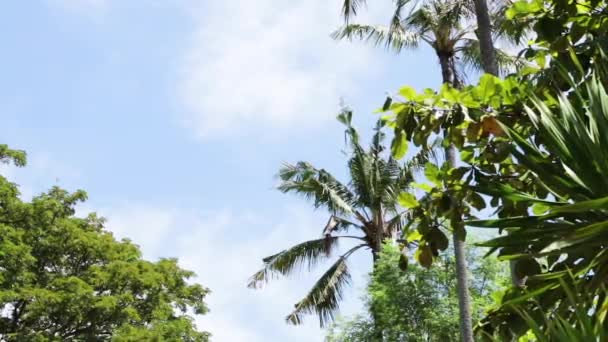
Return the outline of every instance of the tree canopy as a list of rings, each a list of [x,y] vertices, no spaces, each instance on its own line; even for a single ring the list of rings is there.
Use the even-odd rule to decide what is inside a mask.
[[[164,259],[154,262],[144,260],[138,246],[127,240],[118,241],[104,227],[104,219],[94,214],[81,218],[75,216],[75,206],[86,199],[86,193],[82,191],[71,193],[56,187],[35,197],[29,203],[20,199],[17,185],[0,176],[0,325],[0,339],[7,341],[80,341],[84,340],[107,341],[207,341],[210,334],[196,329],[193,314],[205,314],[208,310],[203,300],[210,290],[189,281],[195,273],[179,268],[176,259]],[[0,149],[0,161],[25,165],[25,154],[2,145]]]
[[[450,257],[448,253],[440,258],[436,267],[427,269],[414,264],[409,266],[405,270],[401,266],[402,252],[395,243],[386,243],[382,251],[379,261],[370,277],[365,299],[368,308],[373,307],[377,310],[375,326],[368,313],[358,315],[349,320],[341,320],[329,330],[328,341],[339,342],[377,341],[374,329],[380,329],[384,341],[455,341],[459,338],[458,303],[456,291],[455,266],[454,257]],[[493,302],[493,294],[502,288],[508,280],[506,271],[496,259],[479,258],[483,251],[479,248],[469,249],[467,257],[472,274],[471,291],[473,302],[473,315],[476,320],[483,316],[485,308]]]

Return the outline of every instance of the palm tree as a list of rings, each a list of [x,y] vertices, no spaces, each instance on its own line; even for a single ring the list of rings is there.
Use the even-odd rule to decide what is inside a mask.
[[[477,21],[477,34],[480,44],[480,53],[483,70],[485,72],[497,76],[498,74],[498,59],[497,61],[492,34],[492,25],[488,8],[487,0],[474,0],[475,10]]]
[[[406,18],[402,15],[408,0],[398,0],[389,27],[362,25],[348,23],[333,34],[334,39],[355,38],[373,41],[376,45],[383,44],[387,47],[399,52],[406,48],[416,48],[422,41],[432,47],[438,58],[441,69],[443,83],[449,84],[455,87],[461,87],[461,79],[458,74],[456,66],[457,58],[462,62],[474,66],[478,65],[480,50],[479,42],[473,37],[474,27],[470,23],[472,12],[468,6],[469,2],[442,0],[425,2],[422,6],[416,7]],[[463,341],[473,342],[473,334],[470,296],[468,282],[468,273],[465,256],[465,243],[458,237],[457,228],[453,227],[453,241],[456,264],[456,270],[460,315],[461,333]],[[446,148],[446,158],[451,168],[456,166],[456,151],[454,145]],[[462,224],[462,218],[455,220],[456,224]]]
[[[416,49],[422,42],[427,44],[436,52],[441,68],[443,82],[456,86],[461,86],[462,76],[457,67],[479,69],[483,68],[482,49],[475,33],[476,26],[473,22],[474,13],[470,1],[442,0],[426,1],[420,6],[414,7],[407,16],[402,15],[410,1],[404,0],[397,0],[395,10],[388,26],[356,24],[349,22],[352,14],[346,17],[349,21],[342,27],[331,34],[334,39],[357,39],[371,41],[376,45],[382,45],[397,52],[401,52],[405,49]],[[495,49],[498,73],[503,73],[513,68],[517,63],[516,59],[503,51]]]
[[[526,24],[518,28],[510,27],[513,23],[505,20],[505,12],[511,3],[511,0],[500,0],[492,1],[490,11],[486,0],[471,0],[465,1],[443,0],[421,1],[423,5],[417,8],[407,17],[403,18],[402,11],[413,1],[407,0],[395,0],[395,9],[389,27],[350,24],[350,19],[365,2],[345,0],[343,6],[343,16],[346,22],[345,26],[332,34],[335,39],[354,38],[371,40],[377,45],[382,44],[398,52],[406,48],[417,48],[420,42],[428,43],[436,52],[441,68],[443,82],[457,87],[461,86],[462,77],[458,77],[456,61],[460,61],[462,67],[486,72],[496,76],[521,64],[517,59],[494,46],[494,40],[502,39],[518,45],[526,32]],[[514,270],[514,263],[511,262],[511,275],[514,285],[523,287],[523,280],[519,278]],[[472,23],[472,18],[476,17],[477,28]],[[493,31],[492,22],[498,26]],[[456,159],[448,156],[448,160]]]
[[[343,289],[350,281],[347,259],[354,253],[361,250],[370,250],[374,263],[378,259],[383,240],[397,237],[408,218],[409,213],[398,206],[397,201],[399,194],[410,189],[410,184],[413,180],[413,169],[424,162],[427,155],[420,154],[413,160],[420,160],[403,165],[387,153],[382,143],[384,136],[382,129],[383,124],[379,120],[368,151],[360,145],[358,132],[351,124],[352,112],[346,108],[337,118],[346,126],[346,137],[350,145],[348,165],[350,180],[347,184],[341,182],[324,169],[319,169],[306,162],[284,165],[279,172],[281,182],[278,188],[282,192],[299,194],[312,201],[316,208],[325,208],[329,213],[329,218],[320,238],[304,242],[263,259],[264,267],[252,276],[248,286],[252,288],[257,288],[276,276],[285,276],[302,267],[310,269],[322,260],[330,258],[333,252],[337,250],[338,242],[344,240],[353,240],[357,243],[340,256],[317,281],[303,299],[296,304],[294,310],[286,317],[287,323],[300,324],[304,314],[317,313],[321,327],[332,320],[343,295]]]

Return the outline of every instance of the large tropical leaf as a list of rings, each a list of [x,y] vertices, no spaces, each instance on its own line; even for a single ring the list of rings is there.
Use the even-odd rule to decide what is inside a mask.
[[[546,213],[539,215],[515,217],[469,222],[473,226],[507,228],[510,234],[487,241],[483,245],[499,250],[499,255],[506,259],[516,259],[530,271],[526,288],[513,292],[518,294],[503,299],[504,306],[490,313],[484,322],[484,330],[490,326],[499,330],[509,326],[508,321],[514,319],[514,313],[510,305],[515,305],[519,311],[526,312],[540,305],[541,311],[554,313],[560,317],[560,325],[553,326],[547,322],[537,322],[544,329],[564,329],[573,322],[570,313],[576,310],[568,301],[568,286],[584,292],[592,298],[605,298],[604,291],[608,283],[608,167],[608,99],[600,73],[595,72],[592,77],[573,88],[571,92],[558,94],[558,106],[550,107],[539,99],[532,99],[533,105],[525,109],[535,129],[532,140],[525,139],[518,129],[504,126],[513,143],[512,153],[520,163],[528,167],[542,184],[550,191],[555,201],[548,201],[529,194],[514,191],[501,184],[486,184],[477,190],[517,202],[532,203],[536,202],[546,206]],[[602,66],[607,65],[604,60],[597,62]]]

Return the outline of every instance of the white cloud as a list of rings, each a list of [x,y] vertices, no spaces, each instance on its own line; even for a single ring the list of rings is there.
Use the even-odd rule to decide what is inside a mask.
[[[362,82],[382,73],[384,53],[364,44],[336,43],[328,35],[342,23],[339,14],[341,1],[313,0],[282,1],[278,0],[261,0],[257,1],[219,1],[209,2],[206,7],[195,10],[198,29],[191,39],[190,47],[182,61],[176,88],[178,98],[185,111],[181,120],[201,138],[223,137],[253,126],[266,130],[305,125],[319,125],[336,114],[340,96],[358,96],[357,90]]]
[[[303,326],[289,326],[284,321],[285,316],[306,292],[324,268],[320,265],[318,272],[304,273],[293,278],[273,282],[260,291],[246,288],[247,278],[260,267],[262,258],[297,242],[317,237],[325,219],[322,214],[316,214],[307,206],[284,206],[279,217],[267,219],[248,212],[227,210],[213,213],[202,214],[191,211],[128,203],[122,206],[102,209],[100,213],[108,219],[107,227],[120,238],[128,237],[141,246],[146,258],[167,257],[178,257],[182,267],[195,271],[198,276],[196,280],[213,291],[207,299],[211,312],[197,319],[200,328],[212,332],[214,342],[250,342],[283,341],[306,342],[323,340],[324,331],[319,328],[315,317],[308,317]],[[355,272],[356,288],[349,292],[349,301],[345,304],[351,311],[360,308],[358,289],[363,285],[361,272]],[[83,208],[77,212],[82,216],[87,212]]]

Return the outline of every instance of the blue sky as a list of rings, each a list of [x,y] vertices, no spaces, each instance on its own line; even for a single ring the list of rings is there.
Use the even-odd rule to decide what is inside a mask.
[[[95,210],[108,218],[108,228],[118,236],[132,238],[149,258],[178,257],[184,266],[197,272],[197,280],[213,291],[208,298],[211,314],[197,319],[201,328],[213,332],[215,341],[321,341],[323,334],[311,316],[303,327],[287,326],[282,319],[313,282],[315,273],[275,282],[259,292],[245,289],[246,278],[261,266],[261,258],[301,240],[318,237],[328,216],[302,200],[273,191],[276,172],[283,161],[307,160],[343,176],[343,130],[334,119],[341,97],[356,111],[355,123],[364,130],[376,122],[372,111],[381,104],[386,93],[406,84],[420,88],[438,85],[439,75],[433,54],[426,49],[398,56],[358,43],[335,43],[328,34],[339,25],[340,0],[252,1],[68,0],[6,1],[0,14],[2,53],[0,57],[0,116],[2,120],[2,143],[28,151],[29,165],[23,169],[2,169],[2,173],[20,184],[26,198],[57,184],[70,190],[85,189],[91,199],[78,209],[80,214]],[[342,312],[347,315],[358,311],[370,257],[362,254],[350,264],[356,271],[354,285]],[[370,8],[361,20],[386,23],[391,1]]]

